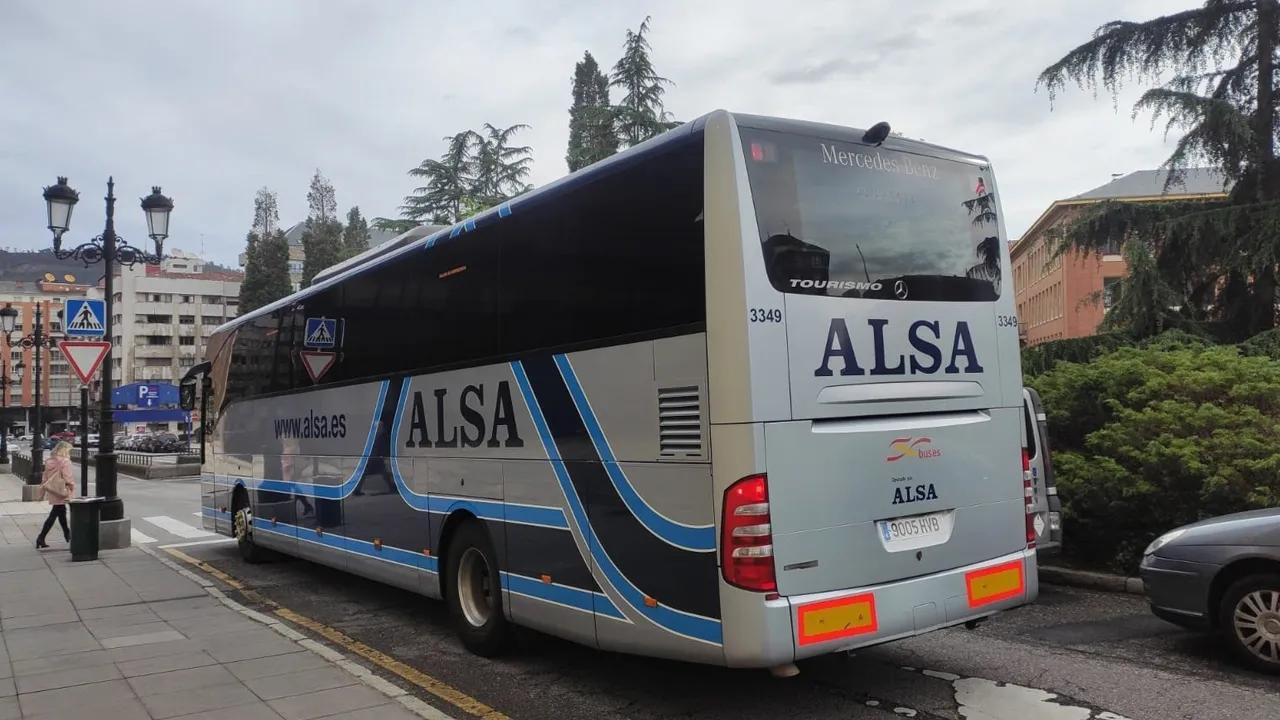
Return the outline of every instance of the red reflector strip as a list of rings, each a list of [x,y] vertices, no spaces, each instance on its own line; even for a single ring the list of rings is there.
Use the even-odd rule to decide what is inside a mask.
[[[1022,595],[1025,587],[1022,560],[1016,560],[1007,563],[966,573],[965,578],[967,592],[968,604],[972,608],[997,602]]]
[[[799,605],[797,609],[798,642],[801,646],[875,632],[878,628],[874,596],[871,592],[853,596]]]

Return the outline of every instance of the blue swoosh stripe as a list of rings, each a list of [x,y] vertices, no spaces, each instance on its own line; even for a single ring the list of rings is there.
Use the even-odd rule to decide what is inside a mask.
[[[518,361],[511,361],[511,366],[544,448],[548,456],[577,525],[585,536],[590,552],[607,580],[635,612],[645,617],[656,625],[676,634],[718,645],[722,643],[722,627],[718,620],[681,612],[664,606],[650,607],[644,604],[644,595],[616,566],[600,544],[591,527],[585,510],[562,461],[522,364]]]
[[[541,582],[540,580],[504,571],[501,575],[502,586],[511,592],[541,600],[545,600],[574,608],[585,612],[592,613],[599,609],[601,613],[620,620],[626,620],[625,616],[603,595],[578,588]],[[596,602],[601,603],[598,609]]]
[[[284,523],[273,524],[267,520],[254,518],[255,532],[259,531],[346,552],[352,554],[431,573],[438,573],[439,558],[383,544],[380,551],[370,542],[328,532],[317,534],[313,530]],[[597,600],[601,603],[599,612],[623,621],[627,619],[606,596],[583,589],[553,584],[511,573],[501,572],[502,587],[537,600],[552,602],[590,612],[597,610],[594,604]],[[286,528],[297,533],[281,532],[281,528]]]
[[[657,511],[643,499],[626,477],[613,454],[598,420],[594,414],[567,356],[555,354],[554,358],[580,416],[603,463],[611,482],[626,506],[647,530],[671,545],[699,552],[715,551],[716,543],[715,529],[713,525],[688,525],[671,520]]]

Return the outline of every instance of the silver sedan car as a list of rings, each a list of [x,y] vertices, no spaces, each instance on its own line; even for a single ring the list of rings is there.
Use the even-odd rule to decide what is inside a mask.
[[[1255,669],[1280,674],[1280,507],[1227,515],[1180,527],[1163,534],[1146,548],[1140,571],[1153,612],[1161,618],[1193,629],[1217,632],[1237,657]]]

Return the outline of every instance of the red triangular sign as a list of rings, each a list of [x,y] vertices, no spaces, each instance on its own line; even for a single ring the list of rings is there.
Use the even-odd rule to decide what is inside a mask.
[[[73,371],[80,379],[82,384],[89,384],[92,377],[98,370],[103,360],[112,347],[111,343],[106,341],[61,340],[57,345]]]
[[[317,383],[332,366],[336,360],[336,353],[332,352],[306,350],[299,353],[305,368],[313,383]]]

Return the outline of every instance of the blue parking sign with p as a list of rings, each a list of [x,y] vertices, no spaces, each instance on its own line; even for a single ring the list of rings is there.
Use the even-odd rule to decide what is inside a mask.
[[[336,343],[336,319],[322,318],[307,318],[304,333],[304,346],[310,348],[333,348]]]
[[[105,333],[105,321],[106,317],[105,302],[100,299],[68,299],[66,303],[65,326],[66,335],[74,337],[102,337]]]

